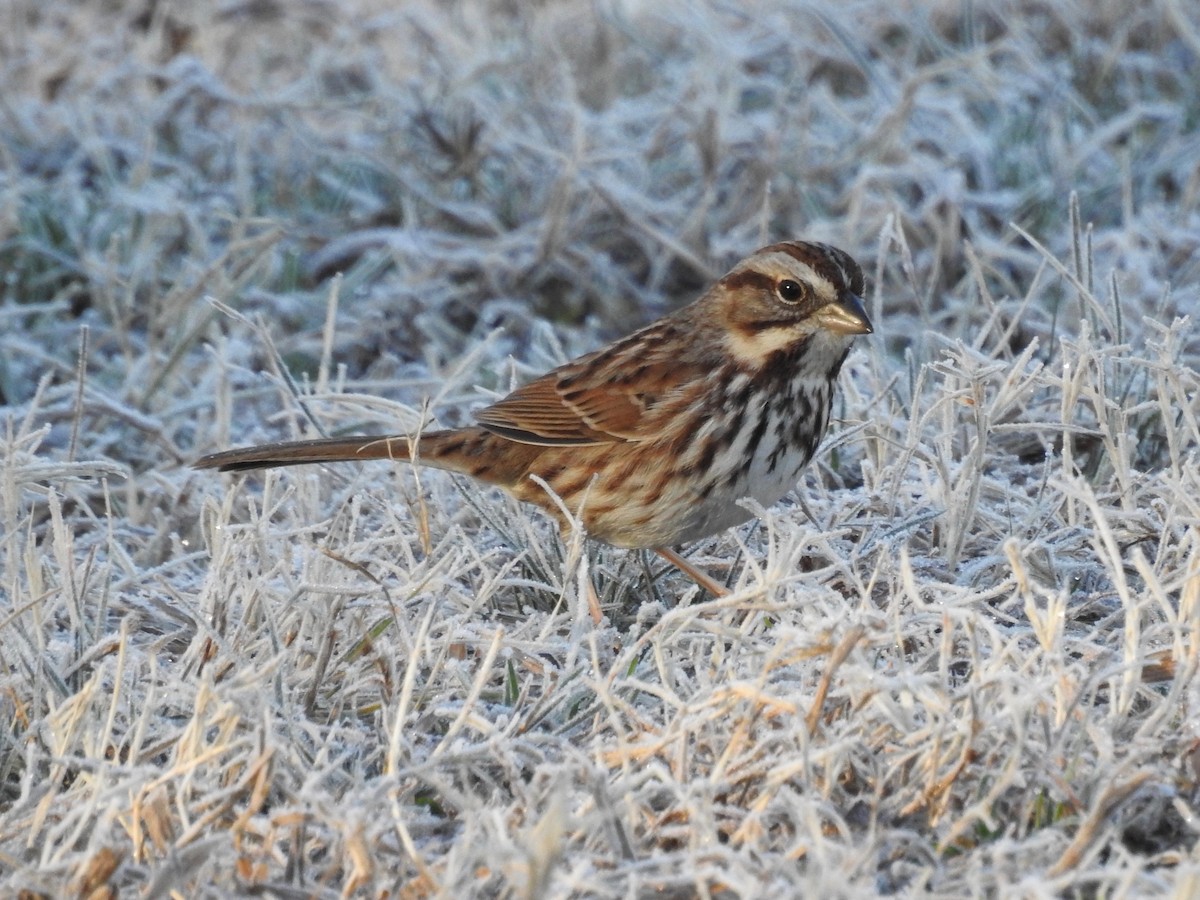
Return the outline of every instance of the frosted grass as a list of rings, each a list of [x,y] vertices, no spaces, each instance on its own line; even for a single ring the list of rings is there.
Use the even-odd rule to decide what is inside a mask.
[[[1195,881],[1200,503],[1197,307],[1200,159],[1194,82],[1200,21],[1182,2],[1055,4],[776,4],[747,13],[721,5],[360,3],[58,9],[16,1],[0,14],[0,291],[0,710],[0,875],[7,891],[54,896],[340,896],[1187,895]],[[799,491],[753,524],[688,549],[732,594],[715,601],[654,559],[559,538],[541,514],[448,474],[382,465],[298,469],[235,480],[186,468],[199,453],[256,440],[454,423],[520,381],[684,302],[729,264],[768,240],[805,236],[849,248],[869,271],[868,309],[878,329],[847,360],[832,433]]]

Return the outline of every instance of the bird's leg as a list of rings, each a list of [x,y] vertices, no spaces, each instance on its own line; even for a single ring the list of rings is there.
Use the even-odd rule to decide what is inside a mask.
[[[730,591],[706,573],[691,563],[674,551],[667,547],[655,547],[654,551],[689,577],[700,586],[717,598],[729,596]]]

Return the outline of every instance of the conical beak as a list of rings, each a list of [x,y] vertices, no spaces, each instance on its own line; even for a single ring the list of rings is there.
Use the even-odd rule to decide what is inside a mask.
[[[868,334],[873,332],[873,327],[865,311],[861,298],[847,291],[839,300],[824,307],[817,313],[817,317],[824,327],[836,333],[848,335]]]

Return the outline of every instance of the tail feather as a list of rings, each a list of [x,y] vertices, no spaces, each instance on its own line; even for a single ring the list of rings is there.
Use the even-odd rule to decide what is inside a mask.
[[[509,488],[523,481],[545,448],[531,445],[515,444],[478,426],[430,431],[412,437],[400,434],[335,438],[273,443],[234,449],[203,456],[192,464],[194,468],[239,471],[317,463],[372,460],[408,461],[414,458],[423,465],[463,473],[485,482]]]
[[[214,468],[220,471],[239,471],[314,463],[382,459],[406,461],[410,459],[410,438],[403,435],[381,435],[282,442],[229,450],[204,456],[193,463],[193,467],[204,469]]]

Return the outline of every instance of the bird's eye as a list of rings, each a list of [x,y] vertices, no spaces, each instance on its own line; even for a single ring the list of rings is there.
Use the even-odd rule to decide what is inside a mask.
[[[777,293],[780,299],[786,303],[793,304],[800,302],[805,297],[805,288],[798,282],[791,279],[784,279],[779,282],[777,286]]]

